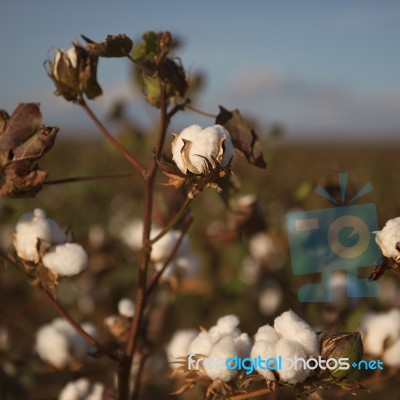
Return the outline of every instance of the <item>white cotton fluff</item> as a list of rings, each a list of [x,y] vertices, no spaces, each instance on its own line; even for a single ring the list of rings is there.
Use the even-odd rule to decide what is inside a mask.
[[[227,358],[238,356],[244,358],[249,356],[251,348],[251,342],[249,337],[246,333],[242,333],[238,328],[239,320],[236,315],[228,315],[219,319],[216,325],[212,327],[206,332],[200,332],[190,344],[188,354],[192,353],[206,357],[214,358],[222,358],[226,361]],[[218,368],[206,369],[207,375],[212,379],[220,379],[225,382],[230,380],[239,372],[236,370],[229,370],[224,363]]]
[[[277,343],[275,350],[277,356],[282,356],[282,360],[289,359],[294,360],[296,356],[297,358],[307,359],[307,355],[305,352],[303,347],[297,342],[283,338]],[[287,366],[283,365],[282,369],[278,370],[279,375],[282,380],[292,384],[300,383],[304,381],[310,374],[312,370],[305,368],[304,367],[301,362],[299,362],[291,368]]]
[[[36,335],[36,339],[35,350],[41,358],[57,368],[61,369],[67,367],[72,360],[72,354],[83,362],[87,357],[87,353],[93,351],[93,347],[84,340],[67,321],[61,318],[57,318],[50,323],[40,327]],[[94,325],[90,323],[83,323],[82,328],[93,337],[97,337],[97,331]]]
[[[122,229],[120,233],[120,237],[122,240],[131,250],[136,251],[140,250],[142,246],[143,230],[143,220],[135,219],[130,222]]]
[[[290,309],[274,319],[274,328],[278,334],[279,334],[284,338],[291,340],[300,344],[303,348],[307,356],[318,356],[319,352],[319,342],[318,337],[314,330],[302,319],[292,311]]]
[[[50,324],[40,327],[36,334],[36,340],[35,349],[39,356],[44,360],[55,367],[61,369],[67,367],[71,361],[70,344],[67,336],[65,335]]]
[[[386,340],[395,341],[400,338],[400,310],[396,309],[393,309],[385,313],[370,313],[364,316],[361,322],[360,327],[365,352],[374,356],[381,356],[384,352],[384,348]]]
[[[134,305],[133,301],[128,298],[122,298],[118,303],[118,310],[119,314],[128,318],[129,318],[133,317],[135,309],[135,305]]]
[[[268,360],[270,358],[275,358],[276,354],[275,351],[276,343],[272,343],[266,340],[260,340],[255,342],[250,355],[252,359],[260,357],[264,360]],[[258,366],[257,371],[263,376],[267,379],[272,380],[276,380],[275,376],[271,370],[267,368],[263,369]]]
[[[277,333],[273,327],[269,325],[265,325],[261,327],[260,327],[257,332],[254,338],[255,342],[262,341],[266,341],[274,345],[279,341],[279,337]]]
[[[31,213],[27,213],[21,216],[16,225],[15,232],[15,246],[18,256],[23,259],[29,261],[36,262],[38,261],[37,250],[37,241],[40,239],[53,244],[65,242],[67,238],[55,221],[46,218],[46,215],[44,211],[40,209],[36,209]]]
[[[168,360],[171,365],[174,368],[178,365],[173,362],[176,362],[178,358],[187,356],[189,353],[189,347],[191,343],[196,337],[199,333],[194,329],[183,329],[175,332],[167,346],[166,351]]]
[[[42,261],[45,267],[62,276],[68,276],[77,274],[81,272],[86,268],[88,260],[87,254],[80,244],[72,243],[65,243],[53,247],[43,256]]]
[[[397,339],[391,346],[387,348],[383,355],[382,359],[385,365],[390,367],[399,368],[400,366],[400,339]]]
[[[400,240],[400,217],[398,217],[387,221],[385,227],[380,231],[374,232],[376,235],[376,241],[380,247],[383,253],[386,257],[390,257],[396,259],[396,261],[400,261],[400,252],[396,249],[396,245]]]
[[[198,125],[191,125],[183,130],[179,135],[177,135],[172,143],[172,157],[179,169],[185,174],[189,171],[195,174],[203,174],[207,173],[207,163],[205,159],[209,161],[214,168],[215,166],[215,159],[219,162],[222,167],[226,167],[233,157],[234,153],[233,146],[229,132],[225,128],[220,125],[209,126],[203,129]],[[188,146],[187,159],[182,151],[183,146]]]
[[[67,383],[61,391],[58,400],[86,400],[89,392],[90,385],[89,381],[85,378],[81,378],[77,380]]]

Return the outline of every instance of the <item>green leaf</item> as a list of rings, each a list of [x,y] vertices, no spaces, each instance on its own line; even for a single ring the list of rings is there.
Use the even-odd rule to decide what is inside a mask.
[[[266,168],[267,164],[264,160],[261,148],[261,144],[257,135],[237,109],[230,111],[219,105],[220,111],[216,118],[216,123],[225,127],[231,135],[234,147],[243,152],[249,163],[261,168]]]

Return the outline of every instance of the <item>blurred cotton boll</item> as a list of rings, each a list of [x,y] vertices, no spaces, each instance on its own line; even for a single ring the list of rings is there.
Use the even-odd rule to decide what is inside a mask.
[[[128,223],[122,230],[118,229],[118,232],[120,232],[120,237],[122,240],[131,250],[136,251],[140,250],[142,245],[143,227],[143,220],[135,219]]]
[[[259,309],[261,314],[265,316],[269,316],[273,315],[277,311],[281,304],[283,299],[283,291],[280,285],[276,281],[271,279],[264,284],[263,288],[260,292],[258,298]]]
[[[92,225],[89,229],[88,233],[88,237],[90,245],[94,248],[96,249],[100,249],[104,244],[105,243],[106,235],[105,231],[103,227],[99,225]]]
[[[65,243],[53,247],[44,255],[42,260],[45,267],[62,276],[69,276],[78,274],[84,270],[87,266],[88,260],[88,256],[84,249],[79,244],[73,243]]]
[[[400,217],[397,217],[386,222],[385,227],[380,231],[375,232],[376,236],[376,242],[380,247],[383,254],[387,257],[393,258],[398,262],[400,262],[400,253],[398,249],[396,244],[400,242]]]
[[[257,282],[260,275],[261,267],[260,263],[252,258],[253,257],[247,257],[243,259],[239,273],[239,277],[242,281],[244,283],[248,285],[253,285]]]
[[[389,311],[381,313],[369,313],[365,315],[360,324],[360,331],[362,336],[365,352],[373,356],[379,357],[380,356],[385,356],[386,352],[390,350],[391,347],[387,347],[387,343],[396,343],[400,338],[400,309],[393,309]],[[389,352],[389,356],[393,353]]]
[[[283,267],[283,266],[286,261],[286,257],[284,251],[283,245],[279,240],[264,232],[260,232],[250,237],[249,242],[249,251],[251,256],[256,260],[267,267],[271,270],[277,270]]]
[[[88,352],[93,351],[93,347],[86,342],[74,329],[67,321],[61,318],[57,318],[50,323],[42,326],[37,332],[36,337],[35,350],[41,358],[50,364],[59,369],[70,367],[73,362],[82,362],[86,360],[88,356]],[[83,323],[82,328],[93,337],[97,337],[97,331],[94,325],[90,323]]]
[[[128,298],[122,298],[118,303],[118,310],[119,314],[128,318],[132,318],[134,314],[135,308],[135,306],[133,302]]]
[[[209,172],[208,162],[214,169],[217,161],[221,167],[226,167],[233,158],[234,154],[231,138],[227,130],[220,125],[215,125],[204,128],[198,125],[191,125],[183,130],[179,135],[176,135],[172,143],[172,157],[181,172],[185,174],[189,172],[196,174],[207,175]]]
[[[90,382],[85,378],[81,378],[79,379],[68,383],[64,387],[60,393],[58,400],[102,400],[104,392],[104,385],[100,383],[96,383],[91,386]]]

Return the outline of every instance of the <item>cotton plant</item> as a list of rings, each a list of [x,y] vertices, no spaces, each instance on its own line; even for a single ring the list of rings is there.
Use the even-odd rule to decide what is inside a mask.
[[[90,345],[79,335],[71,324],[62,318],[56,318],[51,322],[40,327],[36,334],[35,350],[41,359],[58,369],[72,368],[89,360],[89,353],[94,351],[94,347]],[[93,337],[97,337],[97,330],[95,326],[89,322],[82,323],[82,329]]]
[[[369,313],[364,316],[360,324],[360,331],[362,335],[365,352],[372,356],[381,358],[385,365],[389,367],[400,368],[400,310],[395,308],[386,312],[376,313]]]
[[[80,107],[93,122],[100,132],[132,169],[128,174],[115,174],[121,177],[136,177],[142,184],[142,214],[135,225],[117,224],[117,233],[133,251],[129,272],[136,275],[136,291],[133,299],[122,299],[117,308],[119,313],[106,317],[105,324],[118,343],[102,343],[92,325],[80,324],[58,297],[55,289],[59,278],[67,279],[81,273],[88,266],[88,256],[82,246],[69,240],[65,232],[37,206],[34,211],[23,215],[16,224],[14,239],[15,253],[2,254],[4,261],[21,269],[29,280],[48,302],[68,323],[57,319],[40,327],[37,333],[35,349],[42,359],[56,368],[69,368],[76,362],[82,362],[92,351],[97,356],[110,358],[114,363],[117,374],[116,399],[138,398],[141,385],[132,383],[141,381],[144,368],[135,368],[135,374],[131,374],[133,360],[141,362],[149,355],[147,323],[160,304],[157,290],[161,281],[182,276],[193,277],[200,268],[199,260],[191,251],[188,234],[192,221],[191,204],[208,189],[214,189],[228,198],[234,185],[232,173],[238,155],[252,165],[261,168],[266,168],[258,136],[238,110],[228,110],[221,106],[217,115],[206,125],[189,124],[176,134],[170,127],[171,121],[176,114],[186,110],[197,112],[190,99],[191,77],[175,53],[175,42],[170,32],[144,32],[141,40],[134,42],[124,34],[109,35],[104,42],[96,42],[82,35],[86,46],[74,41],[70,49],[54,49],[54,55],[45,62],[46,70],[55,87],[55,95]],[[39,168],[38,162],[53,147],[59,128],[44,125],[39,103],[19,103],[11,115],[0,109],[0,142],[1,146],[0,169],[0,195],[12,197],[34,196],[51,185],[92,179],[110,179],[109,174],[87,177],[49,178],[49,172]],[[125,58],[134,64],[141,91],[148,104],[159,111],[159,128],[156,138],[146,154],[141,150],[125,148],[96,115],[89,103],[104,94],[96,76],[100,58]],[[209,355],[239,354],[244,355],[250,351],[249,337],[239,330],[237,317],[227,316],[208,331]],[[155,199],[164,191],[165,185],[176,191],[177,211],[165,225],[156,226],[153,221]],[[89,221],[91,228],[88,234],[92,252],[100,249],[104,241],[104,233],[96,221]],[[66,390],[67,395],[89,398],[91,394],[83,393],[88,384],[74,382]],[[227,370],[220,374],[210,372],[209,380],[225,382],[233,378],[232,372]],[[201,340],[194,338],[190,346],[200,345]]]

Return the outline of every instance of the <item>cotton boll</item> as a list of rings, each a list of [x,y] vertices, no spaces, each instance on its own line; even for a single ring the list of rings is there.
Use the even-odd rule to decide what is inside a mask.
[[[85,400],[101,400],[103,399],[104,389],[105,389],[103,384],[101,383],[95,383],[93,386],[91,393],[87,396]]]
[[[185,174],[189,172],[196,174],[206,174],[209,172],[206,160],[215,168],[215,159],[223,167],[227,166],[234,155],[232,142],[228,131],[220,125],[211,126],[203,129],[198,125],[191,125],[183,130],[179,135],[176,135],[172,145],[172,157],[179,169]]]
[[[400,339],[396,339],[398,340],[392,345],[388,348],[386,350],[383,355],[383,360],[384,364],[390,367],[399,368],[400,366]]]
[[[285,259],[285,255],[282,250],[281,245],[278,241],[271,236],[263,232],[252,235],[249,241],[249,251],[252,257],[256,260],[267,265],[270,269],[274,270],[278,270],[284,265]]]
[[[244,358],[249,357],[250,352],[252,347],[250,338],[247,333],[243,333],[239,336],[233,339],[236,346],[238,355],[240,358]]]
[[[264,360],[268,360],[270,358],[275,358],[275,343],[263,340],[258,340],[260,341],[256,341],[251,351],[250,357],[253,359],[260,357]],[[258,366],[257,371],[263,376],[267,379],[272,380],[276,380],[276,379],[272,371],[267,368],[263,369]]]
[[[36,262],[38,261],[37,250],[37,245],[38,239],[40,239],[51,243],[52,235],[52,231],[45,214],[43,210],[39,209],[35,209],[32,213],[27,213],[21,216],[16,225],[15,232],[15,246],[18,256],[23,259],[29,261]]]
[[[151,260],[154,262],[162,261],[166,259],[171,253],[174,247],[180,236],[180,231],[172,230],[167,233],[155,243],[153,244],[151,254]],[[151,237],[155,237],[162,231],[157,230],[152,233]],[[185,239],[184,237],[182,244]]]
[[[133,317],[135,309],[135,305],[134,305],[133,301],[128,298],[124,298],[120,300],[118,304],[118,310],[119,314],[128,318],[129,318]]]
[[[193,353],[199,355],[207,356],[210,354],[213,343],[213,341],[211,335],[207,332],[200,332],[197,336],[192,342],[189,347],[189,354]]]
[[[206,370],[207,375],[213,380],[218,379],[222,380],[224,382],[228,382],[237,374],[238,370],[231,370],[226,367],[225,363],[228,358],[234,357],[238,355],[237,347],[232,337],[228,336],[224,336],[216,343],[213,346],[209,356],[213,360],[215,365],[217,359],[221,359],[222,365],[219,366],[213,365],[213,368],[207,369]]]
[[[258,299],[259,309],[262,315],[267,316],[273,315],[278,309],[282,302],[283,298],[283,294],[281,286],[277,283],[272,280],[266,284],[264,288],[260,293]]]
[[[383,253],[386,257],[390,257],[400,261],[400,252],[396,249],[396,245],[400,240],[400,216],[391,220],[387,221],[385,227],[380,231],[375,232],[376,236],[376,241],[380,247]]]
[[[272,345],[276,345],[280,338],[277,333],[273,327],[267,324],[259,328],[254,338],[255,342],[262,341],[266,341],[272,344]]]
[[[288,359],[294,360],[296,356],[305,360],[307,356],[302,347],[299,343],[283,338],[277,343],[275,351],[277,357],[281,355],[283,360]],[[293,368],[289,368],[283,364],[282,369],[278,371],[279,375],[282,380],[292,384],[300,383],[304,381],[310,374],[311,370],[306,368],[305,369],[300,360]]]
[[[143,221],[137,219],[132,221],[127,225],[123,228],[120,234],[120,237],[125,244],[134,251],[140,250],[142,246],[143,228]]]
[[[374,314],[375,313],[368,314],[362,319],[360,329],[362,335],[364,348],[366,353],[376,356],[382,355],[384,348],[385,342],[388,338],[393,341],[400,338],[400,310],[394,309],[386,313],[382,313]]]
[[[189,347],[192,342],[196,337],[199,333],[194,329],[182,329],[184,330],[179,330],[175,332],[170,341],[167,347],[167,354],[168,360],[172,367],[176,367],[175,361],[180,357],[186,357],[189,353]]]
[[[237,328],[240,322],[238,317],[235,315],[228,315],[218,319],[216,326],[218,330],[221,335],[229,335],[233,333],[237,336],[238,332]]]
[[[59,396],[59,400],[86,400],[90,397],[86,397],[88,396],[90,385],[89,381],[85,378],[80,378],[80,379],[68,383],[62,390]]]
[[[284,338],[292,340],[300,344],[304,349],[307,356],[319,356],[319,341],[316,333],[307,323],[291,310],[285,312],[275,319],[274,323],[274,327],[277,333],[283,336]]]
[[[35,347],[36,351],[41,358],[57,368],[62,369],[69,365],[71,361],[71,356],[69,350],[69,346],[68,337],[54,327],[50,324],[47,324],[39,328],[36,335],[36,342]]]
[[[43,256],[42,261],[45,267],[62,276],[68,276],[78,274],[86,268],[88,260],[88,256],[84,250],[79,244],[73,243],[65,243],[53,247]]]
[[[68,321],[61,317],[54,319],[51,323],[51,325],[59,332],[63,335],[68,338],[69,342],[70,341],[75,337],[77,333],[73,327]]]

